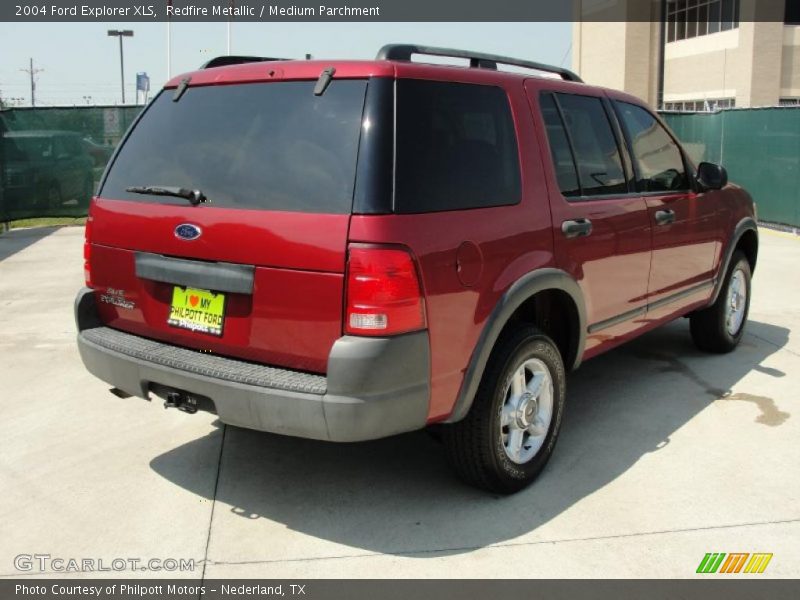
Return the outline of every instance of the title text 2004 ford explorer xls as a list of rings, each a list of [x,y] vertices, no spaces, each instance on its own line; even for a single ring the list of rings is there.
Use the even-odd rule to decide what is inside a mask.
[[[526,61],[436,48],[390,44],[372,61],[281,61],[228,56],[168,83],[131,129],[112,160],[90,211],[85,240],[86,287],[76,300],[79,349],[86,367],[122,395],[159,396],[183,411],[214,410],[223,423],[283,434],[343,442],[374,439],[439,424],[449,459],[466,482],[500,493],[516,492],[537,477],[554,449],[564,408],[566,370],[662,324],[688,314],[693,339],[702,350],[727,353],[740,341],[746,321],[758,243],[753,203],[746,192],[728,182],[723,168],[704,162],[695,167],[661,121],[634,96],[584,85],[572,72]],[[470,61],[465,67],[412,63],[412,54],[453,56]],[[499,62],[531,69],[530,75],[499,71]]]

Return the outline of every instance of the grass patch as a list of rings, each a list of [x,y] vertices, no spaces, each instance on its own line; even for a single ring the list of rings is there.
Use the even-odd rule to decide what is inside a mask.
[[[44,217],[40,218],[36,218],[22,219],[9,222],[10,229],[26,228],[31,227],[50,227],[57,226],[84,225],[86,221],[86,217]]]

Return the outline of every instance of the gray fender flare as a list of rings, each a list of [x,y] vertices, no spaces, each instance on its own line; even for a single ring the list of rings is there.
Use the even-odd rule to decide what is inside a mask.
[[[712,305],[716,302],[725,280],[725,275],[727,272],[734,252],[743,235],[748,231],[753,231],[758,239],[758,231],[756,221],[751,217],[745,217],[738,222],[731,237],[720,264],[720,268],[717,274],[713,293],[709,302],[708,307]]]
[[[493,309],[482,331],[467,367],[458,397],[451,413],[445,422],[452,423],[463,419],[468,413],[492,351],[503,329],[516,310],[526,301],[537,293],[553,289],[563,291],[571,297],[577,308],[578,318],[578,326],[575,355],[570,364],[564,366],[569,370],[579,366],[585,345],[587,332],[585,305],[582,292],[577,282],[566,272],[553,268],[545,268],[528,273],[516,281],[503,295]]]

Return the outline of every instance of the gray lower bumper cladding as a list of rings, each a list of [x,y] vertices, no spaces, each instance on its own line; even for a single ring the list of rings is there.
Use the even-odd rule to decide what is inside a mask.
[[[346,442],[375,439],[422,428],[426,424],[430,392],[430,358],[428,334],[423,331],[390,338],[365,338],[345,336],[336,341],[329,356],[327,376],[312,374],[211,355],[141,337],[103,326],[98,319],[92,290],[84,289],[77,296],[75,306],[79,352],[86,368],[98,378],[132,396],[148,398],[153,387],[164,387],[210,399],[221,421],[233,425],[281,434],[324,440]]]

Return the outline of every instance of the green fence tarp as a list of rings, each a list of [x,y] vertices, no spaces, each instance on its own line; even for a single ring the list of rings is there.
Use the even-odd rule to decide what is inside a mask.
[[[115,147],[142,107],[109,107],[40,108],[19,108],[0,110],[0,222],[25,218],[51,216],[85,216],[90,198]]]
[[[662,116],[681,141],[694,162],[706,161],[721,164],[726,167],[731,181],[746,188],[757,203],[759,220],[795,226],[800,226],[800,107],[776,107],[772,108],[726,110],[714,113],[663,113]]]

